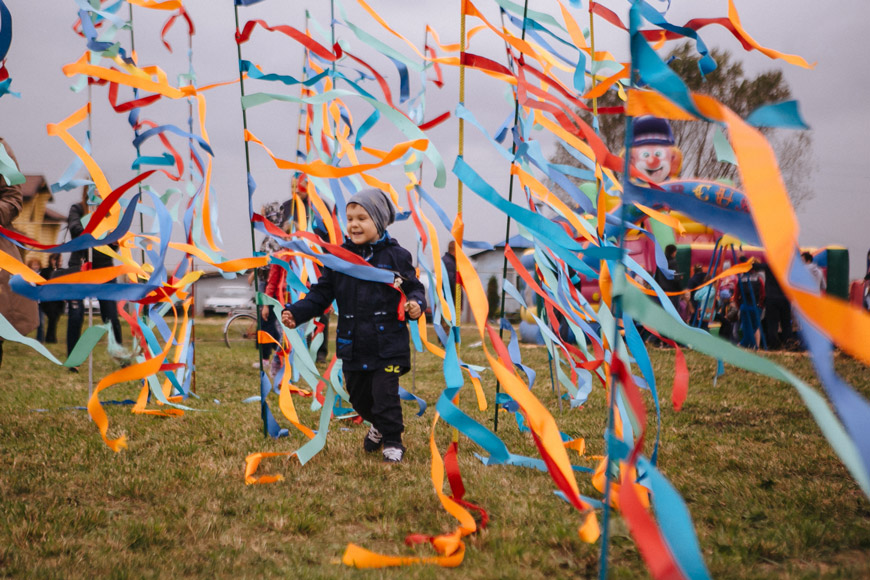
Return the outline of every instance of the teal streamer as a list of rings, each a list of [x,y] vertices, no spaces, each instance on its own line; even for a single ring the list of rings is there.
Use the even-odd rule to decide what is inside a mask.
[[[17,166],[7,151],[4,145],[0,143],[0,175],[2,175],[8,185],[13,186],[23,184],[25,181],[25,177],[19,170]]]
[[[757,127],[764,127],[785,128],[803,130],[811,129],[804,120],[799,110],[799,102],[792,100],[783,102],[764,105],[753,111],[746,119],[747,124]]]
[[[62,366],[69,367],[77,367],[85,361],[98,343],[107,332],[109,328],[108,324],[93,326],[85,330],[75,345],[66,362]]]
[[[728,342],[682,324],[666,314],[661,308],[638,290],[626,285],[623,297],[623,307],[636,319],[665,335],[693,349],[750,371],[789,383],[796,389],[824,435],[867,497],[870,498],[870,479],[864,469],[858,450],[841,423],[820,394],[793,374],[766,359],[740,349]]]
[[[475,193],[520,224],[537,233],[544,243],[572,267],[590,277],[597,278],[597,273],[594,272],[573,253],[582,251],[585,255],[597,260],[604,259],[617,259],[619,254],[618,248],[606,248],[590,245],[586,248],[568,236],[564,229],[541,215],[509,202],[502,197],[460,157],[457,157],[453,171],[456,176]]]
[[[638,4],[634,3],[630,11],[631,33],[630,43],[631,49],[631,60],[642,81],[658,92],[661,93],[686,111],[703,120],[708,120],[695,106],[688,88],[679,76],[664,63],[650,46],[639,31],[640,19],[640,11]]]
[[[643,474],[644,484],[652,491],[652,502],[661,532],[685,578],[708,580],[710,576],[703,559],[697,537],[694,531],[690,514],[680,495],[660,472],[640,454],[637,459],[638,472]],[[630,454],[630,449],[626,443],[611,434],[608,438],[607,448],[612,451],[615,460],[626,460]]]
[[[301,464],[304,465],[323,449],[325,445],[334,402],[337,397],[332,383],[327,383],[327,387],[324,396],[324,403],[321,410],[318,429],[314,438],[310,440],[296,451],[296,455],[299,459]]]
[[[0,313],[0,339],[23,344],[38,352],[47,359],[59,365],[62,364],[46,347],[34,339],[21,335],[4,316]]]

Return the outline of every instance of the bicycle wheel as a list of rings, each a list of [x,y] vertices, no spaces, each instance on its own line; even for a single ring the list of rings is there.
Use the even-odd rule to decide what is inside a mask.
[[[256,346],[257,332],[257,321],[255,316],[245,313],[240,313],[232,316],[226,323],[223,331],[225,343],[228,348],[233,348],[242,345],[249,345]]]

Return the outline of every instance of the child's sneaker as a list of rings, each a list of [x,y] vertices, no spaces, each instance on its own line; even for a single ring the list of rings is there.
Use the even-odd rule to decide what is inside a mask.
[[[383,452],[384,462],[391,463],[398,463],[402,461],[405,449],[403,446],[391,446],[383,448]]]
[[[373,426],[371,426],[364,439],[364,448],[366,452],[371,453],[378,450],[382,446],[383,435]]]

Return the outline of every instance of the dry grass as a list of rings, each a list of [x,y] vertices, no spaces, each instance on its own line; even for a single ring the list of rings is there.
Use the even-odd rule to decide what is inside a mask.
[[[244,457],[252,451],[291,451],[305,440],[300,434],[276,441],[263,439],[258,405],[240,402],[258,391],[255,350],[229,351],[219,340],[219,325],[202,323],[199,328],[196,412],[172,419],[129,415],[129,407],[107,406],[111,436],[127,433],[130,449],[115,455],[103,443],[85,411],[69,408],[87,403],[87,374],[72,375],[18,345],[6,344],[0,391],[0,575],[15,577],[307,577],[437,578],[445,573],[432,567],[360,572],[335,564],[349,541],[390,555],[431,554],[429,547],[407,548],[401,543],[408,533],[435,534],[451,530],[456,523],[442,510],[432,489],[427,442],[433,407],[420,419],[413,405],[405,405],[408,453],[403,465],[387,466],[361,449],[364,426],[333,421],[325,450],[302,468],[296,460],[264,460],[260,473],[282,473],[287,480],[273,485],[244,486]],[[870,576],[870,504],[834,455],[795,392],[788,385],[730,368],[716,388],[711,382],[716,362],[690,352],[686,354],[692,377],[687,403],[679,414],[668,407],[673,351],[657,350],[651,353],[659,377],[663,408],[659,467],[683,495],[692,513],[704,556],[714,578],[853,578]],[[579,515],[553,494],[554,487],[547,474],[514,467],[483,467],[473,454],[479,449],[463,438],[459,456],[468,499],[489,510],[491,526],[468,538],[466,560],[456,573],[465,578],[557,578],[597,576],[599,546],[582,544],[577,535]],[[605,416],[603,390],[596,386],[585,408],[561,411],[550,389],[545,351],[525,347],[523,360],[539,372],[536,394],[547,404],[563,431],[586,438],[589,455],[602,453]],[[610,567],[614,578],[646,577],[646,572],[623,521],[613,519]],[[418,354],[415,392],[433,406],[443,385],[437,358]],[[518,431],[514,417],[502,413],[498,432],[513,453],[535,455],[532,439]],[[838,369],[867,397],[870,393],[867,368],[838,355]],[[807,357],[782,354],[773,358],[816,385]],[[137,385],[121,385],[106,392],[102,400],[134,398]],[[492,426],[492,412],[479,413],[468,392],[461,407],[484,424]],[[470,334],[461,350],[470,362],[483,362]],[[317,425],[306,399],[295,399],[305,424]],[[97,378],[114,369],[102,351],[95,360]],[[600,497],[583,474],[577,477],[583,494]],[[443,449],[449,440],[450,430],[442,424],[437,434]],[[485,387],[491,396],[495,383],[487,376]],[[402,384],[412,390],[410,373]]]

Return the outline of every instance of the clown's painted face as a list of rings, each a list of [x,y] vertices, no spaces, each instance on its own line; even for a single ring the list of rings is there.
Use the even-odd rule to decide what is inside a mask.
[[[666,145],[644,145],[635,147],[631,151],[631,162],[634,167],[649,177],[652,182],[656,183],[660,183],[670,178],[674,157],[673,147]]]

